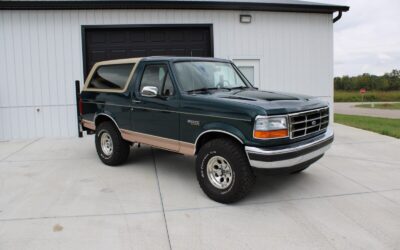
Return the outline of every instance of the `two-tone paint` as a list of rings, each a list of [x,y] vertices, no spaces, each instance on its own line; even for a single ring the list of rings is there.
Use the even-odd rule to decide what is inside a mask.
[[[248,89],[227,91],[223,90],[205,94],[186,94],[175,77],[174,63],[181,61],[211,60],[232,63],[229,61],[218,59],[190,58],[160,57],[147,57],[149,58],[116,60],[110,63],[135,63],[134,68],[125,88],[121,91],[99,91],[88,88],[89,81],[97,67],[111,62],[104,62],[96,64],[91,71],[81,94],[83,108],[81,117],[83,126],[88,130],[94,130],[101,121],[108,120],[112,121],[119,129],[123,138],[128,141],[143,143],[184,154],[193,155],[197,152],[199,145],[206,136],[216,137],[224,135],[238,141],[245,146],[252,147],[269,147],[292,144],[319,135],[315,134],[296,139],[285,138],[270,140],[260,140],[253,138],[253,129],[255,117],[260,116],[285,115],[302,111],[315,109],[327,106],[325,102],[305,96],[263,91],[258,90],[250,85]],[[168,67],[175,90],[173,96],[160,98],[156,97],[145,97],[140,94],[139,87],[144,67],[150,64],[164,64]]]

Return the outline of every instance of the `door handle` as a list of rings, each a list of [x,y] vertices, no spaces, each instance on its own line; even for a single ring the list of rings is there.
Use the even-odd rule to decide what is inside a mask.
[[[132,100],[132,103],[141,103],[141,101],[139,100]]]

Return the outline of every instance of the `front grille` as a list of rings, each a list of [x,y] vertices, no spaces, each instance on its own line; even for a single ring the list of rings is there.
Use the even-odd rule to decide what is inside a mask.
[[[318,109],[299,113],[293,114],[289,114],[290,130],[290,138],[292,139],[304,136],[325,130],[328,126],[329,122],[329,109],[327,106],[326,108]]]

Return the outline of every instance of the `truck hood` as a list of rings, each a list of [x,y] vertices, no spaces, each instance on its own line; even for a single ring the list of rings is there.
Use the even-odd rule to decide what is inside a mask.
[[[325,107],[329,104],[316,98],[310,96],[286,93],[278,92],[262,91],[254,89],[244,90],[236,90],[225,92],[218,91],[210,95],[214,98],[216,98],[230,102],[235,102],[244,103],[257,106],[263,108],[268,115],[274,115],[292,113],[313,109]]]

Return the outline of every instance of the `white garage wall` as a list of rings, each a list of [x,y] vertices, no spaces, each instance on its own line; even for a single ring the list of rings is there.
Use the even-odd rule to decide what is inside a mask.
[[[240,11],[148,10],[65,10],[61,11],[0,11],[0,140],[41,137],[46,136],[77,136],[76,125],[74,86],[74,79],[83,81],[81,25],[108,24],[172,24],[213,23],[214,57],[234,59],[260,59],[261,87],[265,89],[308,94],[321,97],[332,102],[333,88],[333,32],[332,15],[322,14],[260,12],[243,12],[253,16],[252,24],[240,24],[239,17]]]

